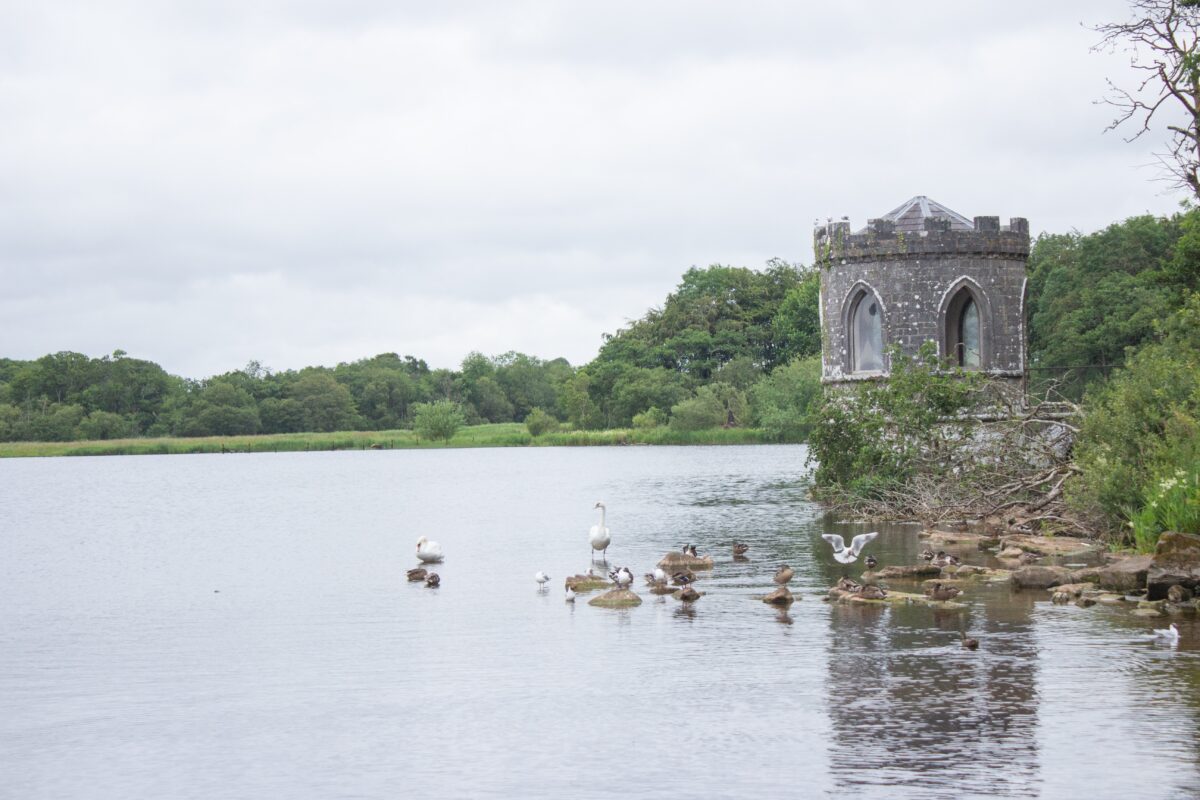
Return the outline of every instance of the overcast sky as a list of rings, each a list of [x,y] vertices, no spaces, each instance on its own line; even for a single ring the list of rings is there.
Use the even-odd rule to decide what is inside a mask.
[[[130,2],[0,2],[0,357],[33,358],[64,349],[100,356],[119,348],[192,378],[238,369],[254,358],[277,371],[397,352],[454,368],[471,349],[494,355],[511,349],[581,364],[594,357],[602,337],[661,303],[688,267],[719,263],[757,267],[773,256],[810,264],[813,220],[846,215],[857,225],[923,193],[966,215],[1027,216],[1034,232],[1091,231],[1133,214],[1173,212],[1181,198],[1153,180],[1160,135],[1130,145],[1105,129],[1111,110],[1092,103],[1105,92],[1105,77],[1132,82],[1125,59],[1088,52],[1098,37],[1079,24],[1126,18],[1125,0],[1009,2],[632,2],[404,2],[397,0]]]

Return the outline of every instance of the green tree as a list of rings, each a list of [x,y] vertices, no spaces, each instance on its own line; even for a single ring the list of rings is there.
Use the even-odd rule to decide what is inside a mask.
[[[93,411],[78,423],[78,431],[81,437],[90,440],[103,440],[125,438],[132,435],[132,425],[130,421],[118,414],[106,411]]]
[[[290,390],[291,398],[297,401],[304,410],[305,429],[311,431],[334,431],[354,429],[357,415],[350,391],[327,372],[310,368],[301,372],[300,376]]]
[[[536,437],[548,432],[556,430],[558,426],[558,421],[554,416],[539,408],[534,408],[524,420],[527,429],[531,436]]]
[[[414,428],[420,436],[427,439],[442,440],[449,441],[464,423],[463,413],[457,403],[447,400],[441,400],[431,403],[421,403],[413,405]]]
[[[777,441],[802,441],[807,437],[813,426],[822,401],[821,366],[819,355],[805,358],[798,358],[779,368],[753,386],[750,391],[750,403],[758,426]]]

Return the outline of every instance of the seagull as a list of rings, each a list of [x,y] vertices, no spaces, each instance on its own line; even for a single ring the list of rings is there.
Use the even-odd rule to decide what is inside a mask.
[[[1168,628],[1155,630],[1153,633],[1155,639],[1174,644],[1179,641],[1180,635],[1175,623],[1171,623]]]
[[[441,562],[444,557],[439,543],[427,539],[423,536],[417,540],[416,547],[416,554],[419,560],[425,563],[430,563]]]
[[[593,508],[600,510],[600,519],[598,524],[591,527],[589,534],[589,541],[593,551],[600,550],[606,559],[606,551],[611,541],[609,530],[605,525],[605,519],[606,507],[603,502],[597,502]]]
[[[550,580],[550,576],[549,576],[542,571],[538,571],[535,575],[535,580],[539,585],[539,589],[544,589],[546,583]]]
[[[574,590],[568,585],[565,590],[565,602],[574,602],[576,598],[576,594]]]
[[[853,537],[850,547],[846,547],[843,537],[837,534],[822,534],[822,538],[832,545],[835,559],[840,563],[848,565],[856,561],[866,544],[878,537],[878,532],[869,532]]]
[[[628,588],[632,583],[634,579],[633,575],[628,567],[623,567],[610,573],[610,577],[619,588]]]

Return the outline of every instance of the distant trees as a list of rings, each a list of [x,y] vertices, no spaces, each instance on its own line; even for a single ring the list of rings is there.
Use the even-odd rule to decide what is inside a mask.
[[[54,353],[30,362],[0,359],[0,439],[60,439],[155,435],[200,436],[417,427],[438,420],[444,432],[452,419],[461,424],[525,422],[529,430],[550,430],[563,423],[583,429],[666,425],[676,412],[675,427],[730,425],[753,425],[756,417],[747,397],[783,363],[819,352],[818,273],[774,259],[761,271],[721,265],[689,269],[665,303],[606,339],[596,359],[578,370],[561,358],[546,360],[514,351],[492,356],[469,352],[457,370],[430,368],[423,360],[390,352],[335,366],[276,372],[254,360],[239,370],[195,381],[172,376],[152,362],[131,358],[121,351],[96,359],[74,352]],[[423,435],[444,438],[429,427]]]
[[[460,407],[454,402],[447,400],[442,400],[431,403],[419,403],[414,406],[414,428],[419,435],[428,439],[449,441],[464,423],[464,418]]]

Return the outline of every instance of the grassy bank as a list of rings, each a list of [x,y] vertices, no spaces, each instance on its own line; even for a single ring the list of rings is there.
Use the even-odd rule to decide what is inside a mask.
[[[449,442],[422,440],[412,431],[404,430],[185,438],[146,438],[67,442],[0,442],[0,457],[23,457],[278,452],[385,449],[546,446],[594,446],[639,444],[660,445],[760,444],[769,441],[758,429],[718,429],[685,433],[663,428],[645,430],[563,431],[532,437],[522,423],[473,425],[461,429]]]

